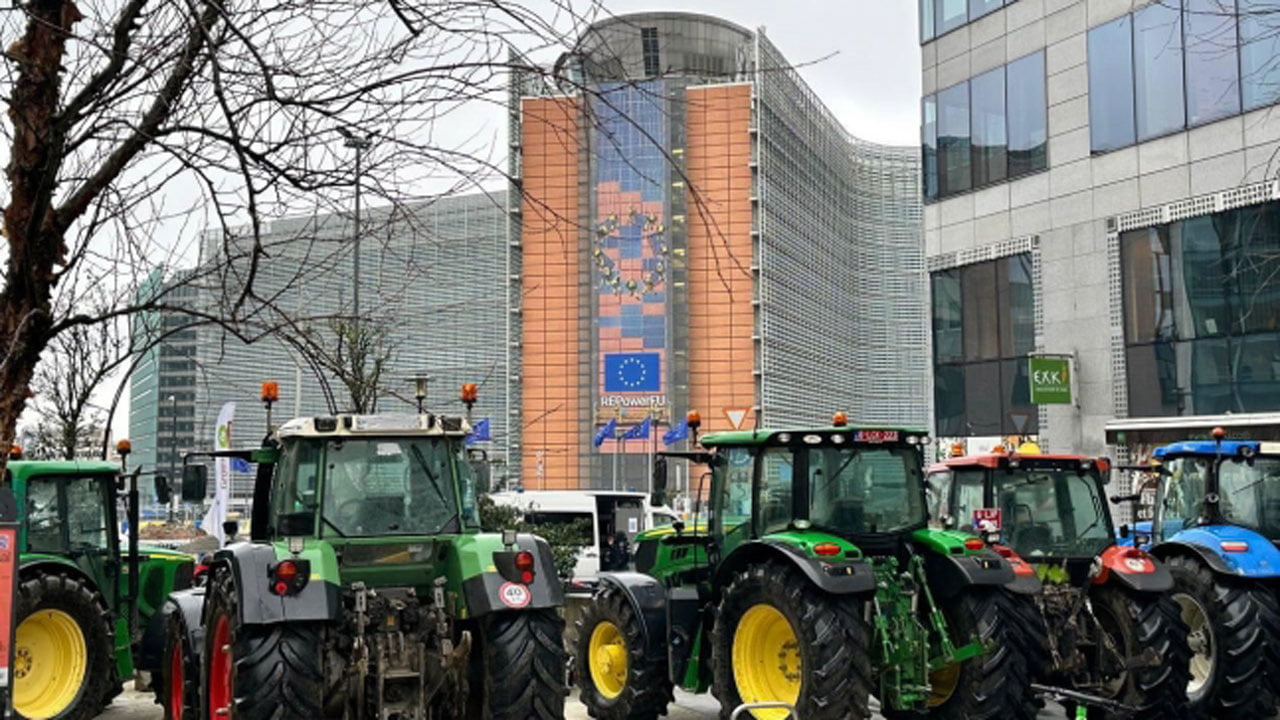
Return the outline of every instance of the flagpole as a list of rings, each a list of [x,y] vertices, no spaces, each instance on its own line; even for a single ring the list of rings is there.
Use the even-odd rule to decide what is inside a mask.
[[[611,431],[612,439],[614,440],[613,459],[613,467],[612,490],[616,492],[618,488],[618,475],[619,453],[617,430],[616,424]]]
[[[653,415],[653,408],[651,408],[646,419],[649,423],[649,429],[650,437],[648,438],[649,442],[647,483],[648,493],[652,497],[653,489],[652,481],[653,479],[654,453],[656,452],[655,445],[655,428],[652,421]]]

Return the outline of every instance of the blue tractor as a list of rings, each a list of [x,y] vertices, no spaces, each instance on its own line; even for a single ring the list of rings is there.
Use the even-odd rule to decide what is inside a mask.
[[[1280,443],[1225,440],[1221,428],[1213,430],[1214,440],[1179,442],[1156,449],[1152,455],[1156,494],[1152,521],[1136,524],[1132,540],[1166,562],[1174,578],[1173,597],[1190,632],[1192,656],[1188,698],[1194,716],[1228,719],[1273,717],[1280,698],[1280,548]],[[1123,499],[1140,502],[1141,492]]]

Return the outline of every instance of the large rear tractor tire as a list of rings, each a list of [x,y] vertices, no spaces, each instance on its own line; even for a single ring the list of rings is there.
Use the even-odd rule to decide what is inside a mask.
[[[628,600],[617,588],[606,585],[595,596],[590,604],[585,607],[577,624],[576,668],[581,700],[592,717],[602,720],[654,720],[660,715],[666,715],[669,703],[673,701],[673,685],[669,677],[666,653],[651,655],[646,652],[644,628]]]
[[[1013,595],[1001,588],[971,587],[941,604],[952,642],[958,647],[976,637],[989,648],[983,654],[936,670],[929,675],[931,691],[926,712],[897,711],[887,708],[882,711],[889,718],[938,718],[944,720],[1034,720],[1040,706],[1030,686],[1033,662],[1024,638],[1016,637],[1021,627],[1014,620],[1028,611],[1018,604],[1030,602],[1028,598]]]
[[[199,720],[199,657],[197,649],[189,647],[187,627],[180,612],[176,611],[167,618],[164,650],[158,674],[153,679],[157,701],[163,708],[165,720]]]
[[[1186,694],[1188,684],[1190,655],[1186,627],[1180,618],[1177,604],[1167,595],[1134,592],[1112,584],[1094,588],[1091,594],[1090,603],[1104,633],[1108,634],[1124,658],[1136,658],[1151,650],[1159,654],[1160,662],[1155,665],[1131,669],[1115,680],[1110,693],[1111,698],[1131,708],[1132,712],[1124,717],[1134,720],[1178,720],[1189,717]],[[1107,717],[1092,707],[1089,717]]]
[[[1269,718],[1276,714],[1280,698],[1280,607],[1272,590],[1259,583],[1226,578],[1213,572],[1195,557],[1175,556],[1168,561],[1176,585],[1170,595],[1183,622],[1188,626],[1191,657],[1191,681],[1186,690],[1192,717],[1210,717],[1226,720]]]
[[[99,714],[109,700],[115,665],[110,616],[100,595],[75,578],[62,574],[29,577],[20,581],[17,600],[17,627],[14,642],[14,707],[19,715],[30,719],[87,720]]]
[[[472,692],[467,711],[469,720],[563,720],[566,690],[566,655],[563,645],[564,622],[552,607],[530,610],[497,612],[481,618],[471,651],[472,665],[471,684],[481,692]]]
[[[791,567],[776,563],[761,563],[736,574],[728,586],[719,605],[712,640],[714,676],[712,689],[721,706],[721,718],[726,720],[741,703],[782,702],[795,708],[795,716],[809,720],[858,720],[868,717],[871,666],[868,654],[869,633],[858,600],[825,593]],[[750,712],[759,720],[782,720],[788,713],[782,709],[757,709]]]
[[[205,608],[205,638],[200,667],[205,669],[201,698],[205,711],[201,716],[206,720],[319,720],[325,717],[322,706],[325,695],[323,667],[325,626],[320,623],[282,623],[265,626],[240,626],[237,619],[235,590],[229,572],[219,572],[212,582]]]

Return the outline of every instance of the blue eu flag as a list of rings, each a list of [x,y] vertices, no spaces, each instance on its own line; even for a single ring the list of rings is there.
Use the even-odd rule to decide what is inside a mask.
[[[242,458],[231,458],[230,463],[231,471],[239,473],[249,473],[251,470],[250,462]]]
[[[664,434],[663,439],[664,445],[670,445],[680,441],[688,437],[688,425],[682,422],[675,425]]]
[[[622,439],[648,439],[650,432],[650,419],[646,418],[643,422],[628,429]]]
[[[659,353],[623,353],[605,355],[605,377],[604,388],[606,392],[658,392],[661,388],[661,362]]]
[[[466,444],[471,444],[476,442],[491,441],[490,420],[487,418],[478,422],[473,426],[471,434],[466,437]]]
[[[597,433],[594,439],[594,445],[599,448],[606,438],[611,439],[616,439],[616,430],[617,424],[616,419],[610,419]]]

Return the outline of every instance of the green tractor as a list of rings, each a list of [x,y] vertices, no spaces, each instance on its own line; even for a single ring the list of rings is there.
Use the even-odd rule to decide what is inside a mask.
[[[15,495],[20,518],[18,545],[20,551],[15,622],[13,697],[15,711],[25,718],[83,720],[96,716],[121,690],[122,682],[139,670],[156,670],[143,648],[142,631],[156,614],[169,592],[191,586],[194,564],[190,555],[138,545],[138,472],[123,476],[120,467],[110,462],[10,460],[6,479]],[[122,550],[117,510],[123,500],[129,527],[127,546]],[[166,480],[157,477],[157,490],[162,496],[168,492]],[[127,440],[117,447],[127,455]]]
[[[927,527],[922,469],[923,430],[848,428],[839,412],[831,428],[740,431],[706,434],[699,453],[663,453],[708,468],[711,481],[707,521],[652,530],[638,537],[633,572],[601,573],[599,587],[577,626],[576,671],[583,704],[600,720],[650,720],[665,713],[675,686],[691,692],[714,691],[725,719],[744,706],[761,720],[792,716],[810,720],[866,718],[872,694],[886,717],[1033,718],[1036,710],[1026,666],[1009,634],[1011,566],[979,539]],[[655,461],[654,488],[665,491],[666,460]],[[689,420],[696,440],[696,413]]]
[[[463,447],[471,426],[462,418],[433,415],[341,415],[294,419],[270,434],[260,449],[212,453],[257,464],[249,540],[228,545],[212,555],[206,586],[173,594],[163,613],[169,631],[157,692],[170,720],[320,720],[324,718],[407,720],[460,717],[501,720],[558,720],[563,717],[567,663],[561,641],[563,593],[547,543],[534,535],[480,532],[474,478]],[[200,497],[208,475],[203,465],[184,465],[183,490]]]

